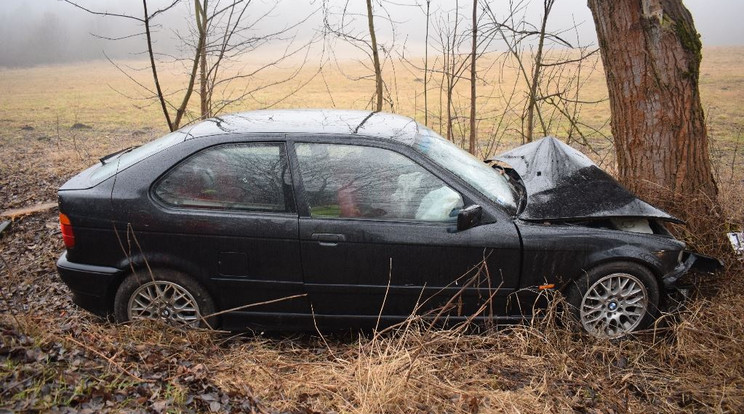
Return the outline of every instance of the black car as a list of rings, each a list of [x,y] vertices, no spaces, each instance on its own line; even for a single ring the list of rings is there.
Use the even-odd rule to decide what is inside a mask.
[[[66,249],[56,265],[79,305],[97,314],[114,316],[117,322],[146,317],[233,330],[261,327],[285,330],[390,325],[415,313],[450,322],[491,319],[499,323],[520,321],[532,316],[535,306],[545,306],[543,291],[561,290],[584,329],[599,337],[617,337],[650,325],[667,295],[675,291],[678,279],[700,259],[666,231],[662,222],[677,220],[633,196],[576,150],[550,137],[507,152],[491,163],[480,161],[410,118],[391,114],[332,110],[253,111],[211,119],[184,128],[142,146],[106,156],[98,164],[73,177],[59,189],[60,222]]]

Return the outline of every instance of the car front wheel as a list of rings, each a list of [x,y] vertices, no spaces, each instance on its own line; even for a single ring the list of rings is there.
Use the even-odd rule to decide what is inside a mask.
[[[215,311],[214,303],[206,289],[185,274],[169,269],[153,269],[151,274],[145,270],[129,275],[118,288],[114,302],[114,315],[117,322],[134,321],[144,319],[160,320],[173,325],[182,325],[201,328],[214,327],[216,317],[210,317]]]
[[[601,265],[588,272],[571,284],[567,292],[567,299],[573,320],[579,323],[582,328],[593,336],[610,339],[619,338],[637,330],[644,329],[652,323],[657,312],[659,300],[659,288],[655,278],[647,268],[638,264],[629,262],[617,262]]]

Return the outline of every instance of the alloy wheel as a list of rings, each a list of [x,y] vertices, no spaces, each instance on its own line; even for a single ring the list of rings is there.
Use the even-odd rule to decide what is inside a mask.
[[[130,320],[139,319],[156,319],[165,321],[169,323],[185,324],[195,326],[199,324],[201,317],[198,303],[188,290],[176,283],[158,280],[159,281],[151,281],[140,286],[134,291],[128,303],[127,312]]]
[[[631,332],[638,327],[646,314],[649,302],[647,290],[643,283],[635,276],[625,273],[614,273],[603,277],[590,286],[582,298],[580,309],[580,320],[586,331],[599,338],[616,338]]]

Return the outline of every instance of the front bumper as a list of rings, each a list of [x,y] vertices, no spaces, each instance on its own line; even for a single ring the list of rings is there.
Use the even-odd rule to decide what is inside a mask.
[[[67,258],[66,250],[57,261],[57,269],[61,278],[73,293],[73,301],[79,306],[95,314],[103,316],[110,314],[113,308],[113,296],[115,284],[122,272],[120,269],[109,267],[89,265],[71,262]]]
[[[723,268],[723,263],[718,259],[708,256],[691,252],[687,252],[687,257],[674,270],[663,277],[662,280],[666,289],[669,290],[683,288],[686,286],[681,286],[679,282],[682,277],[689,272],[703,273],[712,274]]]
[[[723,263],[719,260],[715,258],[691,252],[686,252],[686,258],[672,271],[661,278],[663,282],[666,294],[666,311],[674,313],[682,309],[689,297],[693,284],[689,282],[689,278],[683,277],[689,273],[706,274],[713,274],[723,268]]]

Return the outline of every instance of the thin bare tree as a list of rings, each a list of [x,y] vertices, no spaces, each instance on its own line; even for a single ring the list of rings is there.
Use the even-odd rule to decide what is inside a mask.
[[[181,36],[183,42],[190,45],[195,50],[202,50],[199,54],[200,112],[201,119],[212,116],[223,111],[227,106],[240,102],[269,87],[281,85],[294,80],[308,61],[311,45],[318,40],[313,37],[301,42],[296,41],[295,30],[308,21],[315,11],[291,23],[285,23],[270,31],[257,32],[256,27],[273,14],[278,6],[278,0],[273,2],[269,8],[255,14],[250,14],[252,2],[243,0],[226,2],[218,0],[194,0],[196,30],[192,30],[191,40],[186,36]],[[283,52],[269,59],[255,69],[250,69],[242,62],[242,57],[266,45],[283,43]],[[293,69],[289,74],[266,83],[253,84],[250,82],[262,72],[276,67],[282,62],[294,57],[300,58],[293,62]],[[263,107],[270,107],[279,103],[288,96],[296,92],[298,88],[291,88],[290,92],[274,100],[261,102]],[[243,87],[233,87],[238,83]],[[301,86],[310,80],[306,80]]]
[[[477,140],[476,121],[476,104],[477,98],[476,91],[477,73],[478,21],[477,16],[478,4],[478,0],[473,0],[472,7],[472,38],[471,61],[470,65],[471,73],[470,83],[471,87],[470,102],[470,130],[468,151],[472,154],[476,153]]]
[[[423,92],[424,96],[424,124],[428,126],[428,116],[429,112],[428,103],[428,91],[429,69],[429,33],[430,27],[431,5],[431,0],[426,0],[425,17],[426,15],[425,32],[425,52],[424,63],[423,84],[424,88]]]
[[[114,40],[144,35],[146,51],[154,87],[136,81],[126,69],[112,61],[115,66],[133,81],[147,96],[158,101],[169,129],[174,130],[179,128],[185,120],[202,119],[218,114],[230,105],[242,101],[267,88],[293,81],[307,60],[307,55],[287,77],[267,83],[251,84],[259,73],[303,52],[307,54],[315,38],[297,45],[293,34],[298,27],[309,19],[309,15],[294,23],[282,25],[270,32],[257,32],[258,23],[268,18],[279,2],[274,1],[268,11],[261,12],[251,19],[247,18],[250,0],[192,0],[193,26],[181,31],[174,29],[189,57],[170,56],[155,51],[153,37],[154,20],[182,3],[187,4],[188,0],[173,0],[167,5],[154,11],[148,9],[148,0],[142,0],[142,16],[94,10],[72,0],[63,0],[68,3],[91,14],[135,21],[143,27],[143,32],[125,35]],[[167,92],[161,83],[159,67],[169,62],[183,62],[188,69],[187,83],[176,88],[176,92]],[[241,57],[271,42],[280,42],[285,44],[282,54],[250,70],[239,61]],[[200,104],[198,114],[190,114],[189,105],[197,84]],[[269,102],[260,102],[264,107],[276,105],[292,93]],[[244,85],[239,88],[230,88],[231,83],[239,81]],[[302,87],[307,81],[296,87]],[[226,66],[231,66],[229,72]]]
[[[395,104],[390,88],[383,75],[386,63],[395,71],[394,64],[391,59],[391,54],[395,47],[395,29],[396,23],[386,9],[382,0],[377,0],[375,8],[372,0],[366,0],[364,10],[357,10],[349,0],[345,0],[341,6],[335,6],[328,0],[323,0],[324,36],[329,43],[340,40],[356,49],[365,55],[368,59],[360,61],[365,68],[369,69],[371,76],[355,77],[346,74],[339,65],[339,69],[349,78],[356,80],[365,80],[373,77],[376,90],[370,100],[370,105],[374,111],[382,111],[386,101],[390,111],[394,110]],[[381,20],[386,23],[391,34],[389,42],[384,45],[378,41],[378,26],[374,23]],[[366,30],[360,30],[360,25],[357,24],[357,18],[363,18],[366,22]],[[393,87],[395,88],[395,80],[393,76]],[[334,54],[333,59],[338,61]],[[333,47],[327,49],[333,51]]]
[[[383,86],[382,71],[380,62],[375,29],[374,24],[374,16],[372,4],[372,0],[366,0],[367,14],[368,25],[371,47],[375,77],[376,92],[376,111],[382,111],[383,97]]]
[[[455,88],[469,67],[469,53],[461,53],[470,35],[460,30],[464,19],[460,9],[459,0],[456,0],[454,7],[440,12],[434,24],[434,28],[436,32],[437,41],[434,47],[440,54],[441,61],[439,68],[432,68],[431,71],[440,75],[440,108],[439,113],[440,133],[444,122],[444,134],[448,140],[455,141],[454,130],[459,111],[455,106]]]
[[[119,13],[104,11],[103,12],[90,9],[79,4],[71,0],[63,0],[67,3],[77,8],[85,11],[91,14],[108,17],[120,18],[139,22],[144,28],[145,41],[152,74],[155,91],[154,96],[156,96],[159,102],[167,124],[171,131],[175,130],[168,106],[160,82],[157,66],[155,63],[155,55],[153,49],[151,22],[157,16],[171,9],[177,5],[180,0],[175,0],[165,7],[152,11],[148,10],[147,0],[142,0],[143,12],[141,17],[124,13]],[[150,89],[137,81],[137,84],[152,93]],[[131,37],[131,35],[127,35],[112,40],[122,39]]]
[[[523,142],[529,142],[536,136],[538,128],[541,136],[559,132],[556,128],[560,125],[568,125],[565,131],[571,140],[572,135],[580,136],[583,144],[588,144],[584,130],[590,130],[593,134],[603,135],[599,129],[585,124],[579,119],[581,105],[600,103],[596,101],[585,101],[580,98],[581,87],[596,67],[597,61],[596,48],[581,46],[577,35],[575,45],[565,39],[565,35],[570,32],[577,33],[577,25],[555,32],[547,31],[547,25],[555,0],[542,0],[542,14],[537,25],[530,22],[526,13],[529,0],[508,0],[508,13],[503,17],[486,2],[483,9],[489,18],[482,31],[484,36],[495,36],[509,53],[504,58],[502,65],[513,65],[526,88],[525,99],[521,101],[524,109],[519,111],[522,124],[520,131]],[[584,73],[585,64],[589,66],[588,73]]]

